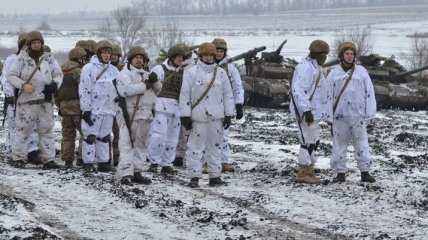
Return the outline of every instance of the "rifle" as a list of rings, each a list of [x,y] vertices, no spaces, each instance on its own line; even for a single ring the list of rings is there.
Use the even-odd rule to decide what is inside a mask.
[[[300,133],[302,138],[303,144],[306,144],[304,137],[304,136],[301,125],[300,122],[301,124],[302,119],[299,113],[296,103],[294,99],[294,95],[293,97],[291,86],[290,89],[290,93],[292,100],[295,112],[296,118]]]
[[[7,102],[5,98],[2,112],[3,114],[2,126],[3,128],[5,124],[5,120],[7,115],[7,109],[9,104]]]
[[[131,120],[129,114],[127,110],[126,101],[125,97],[122,97],[119,93],[117,89],[117,80],[115,79],[112,81],[115,88],[116,92],[118,96],[117,100],[118,104],[119,107],[121,108],[125,123],[126,127],[127,127],[131,143],[132,148],[134,148],[134,142],[132,138],[131,123],[132,125]]]

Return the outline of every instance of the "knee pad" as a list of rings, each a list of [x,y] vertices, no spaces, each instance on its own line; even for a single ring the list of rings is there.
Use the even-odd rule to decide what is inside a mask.
[[[97,138],[97,140],[103,142],[104,143],[108,143],[110,140],[110,134],[102,138]]]
[[[95,135],[90,135],[86,137],[87,138],[83,140],[87,143],[87,144],[92,145],[95,143],[96,137]]]

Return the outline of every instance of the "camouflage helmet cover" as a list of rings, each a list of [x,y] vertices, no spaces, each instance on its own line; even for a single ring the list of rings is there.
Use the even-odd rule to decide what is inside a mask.
[[[102,49],[107,48],[109,48],[111,50],[113,49],[113,45],[108,41],[104,40],[102,40],[98,42],[97,45],[96,49],[96,53],[99,53]]]
[[[44,45],[44,39],[42,35],[39,31],[31,31],[26,34],[26,44],[28,45],[32,44],[30,43],[36,40],[40,40]]]
[[[216,48],[214,44],[210,43],[206,42],[208,43],[204,43],[201,45],[200,46],[198,50],[198,54],[199,56],[208,55],[216,55]]]
[[[91,46],[89,42],[90,41],[82,40],[78,40],[80,41],[76,42],[75,47],[79,47],[84,49],[88,51],[91,51]]]
[[[91,39],[89,40],[87,40],[88,45],[89,43],[90,48],[90,52],[95,53],[96,53],[97,47],[97,42]]]
[[[192,54],[191,48],[187,45],[183,43],[181,44],[177,44],[177,46],[181,47],[184,51],[185,52],[185,56],[183,57],[187,57],[186,58],[191,56]]]
[[[182,46],[178,45],[173,45],[175,46],[170,47],[167,54],[168,58],[171,58],[177,55],[181,55],[179,56],[185,57],[186,53],[186,52],[183,48]]]
[[[341,44],[340,45],[338,49],[338,57],[341,58],[343,57],[343,53],[348,50],[352,50],[354,53],[354,55],[357,55],[357,51],[355,45],[353,43],[349,42],[344,42]]]
[[[215,45],[216,49],[225,49],[223,50],[227,51],[227,44],[225,40],[220,38],[216,38],[211,42]]]
[[[142,55],[144,57],[145,61],[148,61],[148,55],[144,48],[139,46],[132,46],[129,50],[127,56],[128,61],[130,61],[137,55]]]
[[[323,53],[328,54],[330,52],[330,48],[328,44],[325,41],[321,40],[317,39],[319,40],[315,40],[310,44],[309,49],[311,53]]]
[[[122,50],[120,46],[118,45],[113,45],[112,52],[112,54],[119,55],[117,56],[122,57]]]
[[[18,44],[18,48],[21,49],[22,49],[22,48],[26,42],[26,33],[24,32],[20,34],[19,33],[17,44]]]
[[[85,50],[86,49],[84,49],[80,47],[76,47],[72,49],[71,49],[69,53],[69,59],[71,60],[75,60],[79,59],[86,58],[87,54]]]

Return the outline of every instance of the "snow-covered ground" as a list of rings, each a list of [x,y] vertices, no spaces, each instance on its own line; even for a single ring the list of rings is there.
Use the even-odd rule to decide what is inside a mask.
[[[297,128],[288,111],[253,108],[247,108],[244,120],[235,121],[232,137],[233,160],[238,172],[224,174],[223,178],[230,184],[220,187],[209,187],[207,176],[203,178],[199,189],[188,188],[184,168],[180,168],[177,177],[167,178],[159,174],[145,173],[153,179],[153,184],[147,186],[135,185],[130,187],[118,185],[113,173],[98,173],[86,176],[79,168],[68,170],[42,170],[40,166],[27,166],[24,170],[10,167],[2,155],[0,163],[0,235],[0,239],[32,237],[38,239],[263,239],[425,239],[428,232],[428,115],[426,111],[414,112],[391,110],[380,110],[370,130],[370,142],[375,158],[373,173],[377,180],[374,184],[361,183],[355,161],[352,157],[352,147],[349,148],[349,170],[346,184],[329,183],[333,176],[328,164],[331,142],[327,125],[323,125],[320,159],[316,165],[320,170],[320,176],[325,180],[323,185],[311,186],[294,183],[297,149]],[[55,140],[59,142],[59,126],[57,126]],[[4,136],[3,128],[0,133]]]

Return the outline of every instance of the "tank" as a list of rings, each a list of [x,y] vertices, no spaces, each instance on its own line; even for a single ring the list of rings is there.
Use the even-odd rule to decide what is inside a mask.
[[[276,108],[287,106],[289,102],[289,95],[290,83],[295,65],[287,63],[284,58],[280,53],[287,40],[284,40],[276,50],[272,52],[262,52],[259,59],[256,55],[245,57],[245,66],[246,72],[244,76],[241,76],[245,93],[246,105],[259,107]]]

